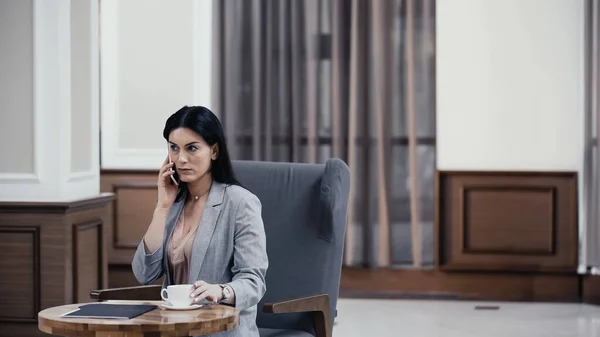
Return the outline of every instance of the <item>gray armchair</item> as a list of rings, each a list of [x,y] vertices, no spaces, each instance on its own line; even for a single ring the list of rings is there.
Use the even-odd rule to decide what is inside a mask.
[[[257,324],[262,337],[297,337],[306,336],[327,337],[331,336],[338,298],[350,184],[349,167],[340,159],[330,159],[324,164],[281,163],[275,162],[233,161],[235,174],[242,185],[258,196],[262,204],[262,214],[266,230],[269,265],[266,277],[267,292],[258,306]],[[116,299],[160,299],[160,285],[92,291],[91,297],[99,300]]]

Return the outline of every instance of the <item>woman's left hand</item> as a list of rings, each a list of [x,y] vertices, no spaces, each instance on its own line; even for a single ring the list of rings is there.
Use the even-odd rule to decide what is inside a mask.
[[[211,284],[207,283],[203,281],[197,281],[192,284],[192,288],[190,296],[193,298],[193,303],[198,304],[204,299],[210,302],[216,303],[221,300],[222,294],[222,289],[219,285]]]

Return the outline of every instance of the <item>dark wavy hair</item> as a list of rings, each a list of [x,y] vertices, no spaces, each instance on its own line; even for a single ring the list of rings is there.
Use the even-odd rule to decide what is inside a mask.
[[[211,162],[210,171],[213,181],[230,185],[235,185],[242,186],[235,177],[226,143],[223,129],[221,123],[214,113],[207,108],[202,106],[184,106],[167,119],[163,132],[164,138],[169,142],[169,136],[172,131],[179,128],[186,128],[191,130],[199,135],[211,146],[218,143],[218,154],[217,159]],[[177,202],[184,198],[190,192],[186,182],[180,182],[176,199]]]

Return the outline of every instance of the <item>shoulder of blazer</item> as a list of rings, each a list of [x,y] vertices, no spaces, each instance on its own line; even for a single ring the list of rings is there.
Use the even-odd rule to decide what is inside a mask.
[[[257,202],[260,204],[258,197],[248,190],[240,186],[214,182],[209,197],[207,204],[217,208],[226,209],[229,211],[237,210],[242,203],[249,202],[253,203]]]
[[[237,185],[227,185],[226,188],[226,193],[228,197],[229,198],[233,201],[237,203],[241,202],[240,201],[249,199],[254,198],[258,198],[254,194],[245,188]]]

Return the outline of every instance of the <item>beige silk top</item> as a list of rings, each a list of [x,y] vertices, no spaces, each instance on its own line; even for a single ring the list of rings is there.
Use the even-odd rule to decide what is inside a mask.
[[[182,210],[181,214],[174,230],[170,241],[168,245],[168,258],[169,268],[171,269],[171,273],[173,284],[188,284],[189,268],[191,259],[193,243],[198,226],[194,226],[188,233],[184,233],[184,211]]]

